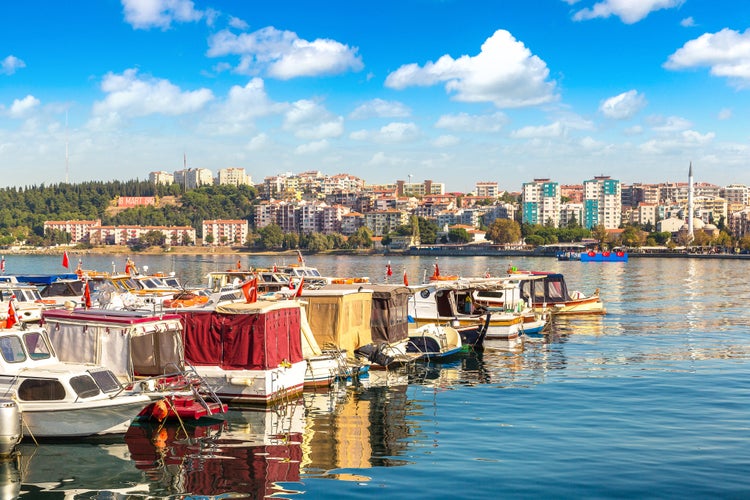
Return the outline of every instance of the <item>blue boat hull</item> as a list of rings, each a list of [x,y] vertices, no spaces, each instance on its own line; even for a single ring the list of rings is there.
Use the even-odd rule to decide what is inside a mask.
[[[624,252],[585,252],[580,254],[580,260],[583,262],[628,262],[628,254]]]

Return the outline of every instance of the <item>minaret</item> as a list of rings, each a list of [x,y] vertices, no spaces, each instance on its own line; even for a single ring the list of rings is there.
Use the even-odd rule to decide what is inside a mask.
[[[692,162],[690,162],[689,172],[688,177],[688,205],[687,209],[688,213],[687,215],[688,219],[688,236],[691,241],[693,240],[694,236],[693,218],[694,210],[693,201],[694,203],[694,187],[692,166]]]

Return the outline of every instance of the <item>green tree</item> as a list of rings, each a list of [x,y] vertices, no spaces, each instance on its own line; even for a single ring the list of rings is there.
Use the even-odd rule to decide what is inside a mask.
[[[353,249],[366,248],[372,248],[372,233],[367,227],[363,226],[357,230],[355,234],[350,236],[348,240],[348,247]]]
[[[266,250],[270,250],[281,249],[283,246],[284,238],[284,234],[280,226],[275,224],[271,224],[257,231],[260,237],[258,241],[260,248]]]
[[[606,229],[603,225],[600,224],[591,229],[591,235],[598,243],[600,248],[605,248],[605,246],[609,241],[609,234]]]
[[[521,228],[515,220],[499,218],[494,221],[489,226],[485,235],[486,239],[490,240],[496,244],[509,244],[516,243],[521,239],[522,235]]]
[[[455,243],[466,243],[470,242],[472,238],[469,234],[466,229],[462,228],[454,228],[449,230],[448,237],[448,241]]]

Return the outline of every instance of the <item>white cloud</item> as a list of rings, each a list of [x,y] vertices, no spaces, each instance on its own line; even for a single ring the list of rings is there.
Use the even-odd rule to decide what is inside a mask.
[[[17,69],[26,67],[25,62],[18,58],[12,55],[9,55],[0,62],[0,74],[11,75],[15,73]]]
[[[454,146],[460,143],[460,139],[458,137],[451,135],[441,135],[431,142],[435,147],[449,147]]]
[[[387,76],[385,86],[401,90],[411,86],[431,86],[444,82],[446,91],[459,101],[468,102],[490,102],[501,108],[511,108],[538,105],[556,100],[555,83],[547,80],[549,71],[544,61],[530,52],[523,43],[516,40],[508,31],[498,30],[482,44],[480,53],[475,56],[464,55],[455,60],[450,55],[444,55],[435,62],[428,62],[422,68],[417,64],[410,64],[402,66]]]
[[[397,157],[387,156],[384,152],[376,152],[367,163],[367,166],[375,166],[379,167],[386,166],[402,166],[406,164],[405,160]]]
[[[36,108],[40,104],[40,100],[31,95],[28,95],[22,99],[18,99],[14,100],[8,112],[9,116],[13,118],[22,118],[28,115],[28,112],[34,108]]]
[[[316,141],[305,144],[299,145],[295,150],[295,154],[306,154],[317,153],[329,148],[328,140],[319,140],[321,141]]]
[[[508,122],[508,118],[503,112],[497,112],[493,114],[479,115],[471,115],[467,113],[463,113],[442,115],[435,124],[435,128],[450,129],[448,130],[471,132],[499,132]]]
[[[715,134],[711,132],[710,133],[702,134],[692,130],[687,130],[673,136],[660,139],[654,139],[644,143],[639,146],[640,151],[645,153],[660,154],[673,154],[677,153],[682,154],[687,149],[696,149],[710,144],[715,139]]]
[[[717,118],[720,120],[726,120],[731,118],[732,116],[732,110],[728,108],[724,108],[719,111]]]
[[[398,143],[411,141],[419,137],[420,133],[419,129],[414,123],[396,122],[392,122],[375,131],[370,131],[364,130],[356,131],[350,134],[351,139],[364,141],[369,140],[380,143]]]
[[[375,117],[384,118],[398,118],[410,116],[411,112],[409,108],[402,103],[395,101],[388,101],[377,98],[364,103],[360,105],[350,114],[350,118],[355,119],[363,119]]]
[[[685,18],[680,21],[680,25],[683,27],[693,27],[695,26],[695,22],[693,18],[694,17],[689,17]]]
[[[314,101],[308,100],[299,100],[291,105],[289,109],[286,113],[283,126],[284,130],[291,131],[298,137],[309,140],[318,140],[327,138],[338,137],[343,134],[343,117],[333,115],[322,106]]]
[[[240,62],[236,69],[239,74],[256,74],[264,70],[268,76],[284,80],[304,76],[315,76],[339,74],[349,70],[358,71],[364,67],[357,49],[331,39],[318,39],[311,41],[300,39],[294,32],[278,30],[270,26],[254,32],[237,35],[226,30],[217,33],[209,39],[208,57],[221,57],[229,55],[240,55]]]
[[[624,130],[624,134],[630,136],[639,135],[643,133],[643,127],[640,125],[634,125],[634,126],[627,128]]]
[[[712,75],[731,78],[742,82],[746,85],[750,84],[750,29],[742,33],[726,28],[716,33],[706,33],[695,39],[689,41],[671,55],[663,66],[668,69],[676,70],[708,66]]]
[[[172,22],[192,22],[200,20],[204,16],[203,12],[195,10],[193,1],[188,0],[122,0],[122,3],[126,21],[136,29],[147,29],[155,27],[163,29],[167,29],[171,26]]]
[[[283,113],[290,106],[286,103],[273,102],[268,96],[265,90],[264,81],[260,78],[253,78],[244,86],[232,86],[225,101],[216,107],[211,116],[202,123],[202,133],[210,135],[226,135],[243,133],[247,132],[248,128],[254,126],[254,120],[261,117]]]
[[[519,139],[555,138],[565,136],[565,126],[559,121],[548,125],[542,126],[527,126],[511,132],[511,137]]]
[[[677,132],[686,130],[690,128],[693,124],[688,120],[680,117],[672,116],[667,117],[657,116],[651,116],[646,120],[655,132],[664,133]]]
[[[270,141],[268,135],[265,133],[261,133],[251,138],[247,145],[247,149],[251,151],[258,151],[263,149]]]
[[[653,11],[678,7],[684,3],[684,0],[604,0],[597,3],[592,7],[583,9],[574,14],[573,19],[577,21],[598,18],[607,18],[613,15],[618,16],[625,24],[633,24],[645,18]]]
[[[214,98],[213,93],[208,89],[201,89],[194,91],[184,91],[167,80],[152,78],[143,79],[139,78],[136,69],[129,69],[120,74],[109,73],[102,79],[101,90],[107,94],[104,100],[95,102],[93,108],[93,114],[100,117],[110,114],[127,117],[137,117],[155,114],[172,115],[180,115],[196,111],[200,109]]]
[[[618,120],[622,120],[631,118],[646,106],[646,102],[645,97],[634,89],[606,99],[599,105],[599,111],[607,117]]]

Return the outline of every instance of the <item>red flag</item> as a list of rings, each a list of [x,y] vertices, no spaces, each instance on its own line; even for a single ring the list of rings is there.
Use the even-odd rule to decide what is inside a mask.
[[[241,260],[238,259],[238,260],[236,265],[238,270],[242,269],[241,268]]]
[[[390,262],[389,261],[386,267],[386,276],[390,277],[393,274]]]
[[[69,266],[69,261],[67,251],[65,251],[62,258],[62,266],[66,268],[70,267]]]
[[[85,308],[88,309],[92,307],[92,303],[88,279],[84,281],[84,294],[83,296]]]
[[[12,297],[9,302],[8,311],[6,321],[6,328],[10,328],[17,323],[17,319],[15,309],[13,302],[14,297]]]
[[[252,303],[257,302],[257,276],[254,276],[253,278],[247,281],[243,284],[241,286],[242,291],[247,303]]]
[[[289,288],[290,290],[294,290],[295,288],[294,283],[292,277],[290,277],[289,280]]]
[[[298,258],[298,262],[300,265],[304,265],[304,259],[302,255],[300,250],[298,248],[297,250]]]
[[[4,273],[5,271],[5,259],[3,255],[2,258],[0,260],[0,272]]]
[[[296,289],[295,293],[295,297],[301,297],[302,293],[303,285],[304,281],[304,277],[302,277]]]
[[[407,275],[406,270],[404,270],[403,277],[403,282],[405,286],[409,286],[408,278]]]
[[[272,272],[277,273],[278,271],[277,265],[275,264],[274,264]]]

